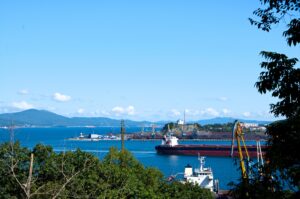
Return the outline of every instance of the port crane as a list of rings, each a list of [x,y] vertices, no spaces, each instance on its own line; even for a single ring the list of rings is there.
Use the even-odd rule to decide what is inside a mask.
[[[239,158],[242,175],[243,180],[246,181],[248,180],[249,176],[249,175],[246,168],[245,162],[246,162],[248,167],[250,160],[249,154],[245,143],[244,136],[244,134],[242,130],[242,125],[237,119],[234,123],[234,126],[232,132],[232,136],[231,153],[231,157],[235,156],[234,155],[234,147],[235,139],[237,142],[238,156]]]

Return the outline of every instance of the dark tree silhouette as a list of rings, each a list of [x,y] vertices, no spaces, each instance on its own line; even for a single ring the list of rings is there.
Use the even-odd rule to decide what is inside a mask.
[[[289,59],[286,55],[273,52],[267,52],[263,51],[260,53],[267,61],[261,63],[261,67],[267,70],[260,73],[259,81],[255,85],[260,93],[272,92],[272,97],[277,97],[280,101],[275,104],[271,104],[271,112],[276,116],[283,116],[290,117],[295,116],[299,113],[300,103],[300,68],[294,68],[298,60],[297,58],[293,58]]]
[[[297,45],[300,41],[300,1],[298,0],[260,0],[263,8],[259,8],[252,13],[259,19],[249,18],[251,24],[256,26],[264,31],[270,31],[272,25],[280,23],[281,21],[288,22],[287,26],[287,30],[283,32],[283,36],[285,36],[289,45]]]
[[[266,61],[262,62],[261,66],[264,71],[260,73],[258,81],[255,85],[261,94],[271,92],[273,97],[278,98],[278,102],[270,105],[271,112],[276,116],[282,116],[286,119],[275,122],[268,126],[266,134],[269,135],[268,144],[270,147],[266,154],[267,164],[262,168],[256,168],[253,178],[249,179],[249,183],[246,188],[250,198],[300,198],[300,156],[299,152],[300,140],[300,70],[297,66],[298,58],[288,58],[288,56],[280,53],[262,51],[260,54],[264,57]],[[250,18],[250,23],[267,32],[271,30],[272,25],[280,23],[287,23],[287,29],[283,31],[283,35],[287,40],[288,46],[297,46],[300,42],[300,0],[260,0],[261,4],[261,8],[257,8],[253,13],[257,19]],[[234,186],[232,191],[233,197],[238,198],[242,195],[245,188],[245,184],[241,183]]]

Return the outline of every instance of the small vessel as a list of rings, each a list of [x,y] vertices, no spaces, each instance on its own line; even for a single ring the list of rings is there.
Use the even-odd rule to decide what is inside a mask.
[[[198,144],[187,144],[183,145],[178,143],[178,138],[169,134],[168,136],[164,136],[161,145],[157,145],[155,148],[158,154],[175,155],[196,155],[200,154],[206,156],[218,156],[229,157],[231,154],[231,146],[229,145],[220,145],[212,144],[214,145]],[[257,146],[255,145],[248,145],[247,148],[247,152],[248,150],[249,157],[256,157],[257,155]],[[233,152],[233,156],[238,156],[238,150],[237,146],[234,146]],[[263,156],[267,150],[267,146],[261,146],[261,152]],[[245,152],[245,150],[243,147],[242,151]]]
[[[101,135],[93,133],[91,134],[85,135],[81,132],[79,136],[78,137],[68,138],[68,140],[77,141],[92,141],[109,140],[120,140],[120,137],[119,136],[111,135],[113,134],[107,135]]]
[[[101,137],[101,135],[95,134],[93,134],[85,135],[81,132],[79,136],[77,137],[70,138],[67,140],[80,141],[99,141]]]
[[[193,169],[189,164],[185,167],[184,172],[184,179],[183,183],[191,183],[195,185],[198,185],[203,188],[208,189],[213,192],[218,192],[218,180],[214,180],[213,172],[211,168],[209,167],[204,167],[205,163],[205,157],[198,155],[198,159],[201,167]]]

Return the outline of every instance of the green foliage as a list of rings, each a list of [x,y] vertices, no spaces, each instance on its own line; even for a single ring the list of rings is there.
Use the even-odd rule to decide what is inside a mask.
[[[300,115],[281,121],[274,123],[268,127],[267,133],[271,135],[268,143],[271,147],[267,154],[267,158],[269,161],[268,167],[269,171],[276,180],[282,187],[286,184],[288,185],[292,185],[292,187],[297,187],[298,191],[300,188],[300,157],[299,153],[297,149],[300,143]]]
[[[165,187],[161,190],[165,192],[165,198],[178,198],[191,199],[195,198],[202,199],[206,199],[213,198],[212,195],[212,193],[207,190],[203,189],[201,189],[197,186],[195,186],[189,183],[183,184],[179,182],[175,181],[170,184],[165,184]]]
[[[21,188],[22,187],[18,186],[16,181],[12,174],[11,169],[11,165],[16,165],[17,169],[16,170],[16,177],[21,180],[19,181],[23,181],[25,182],[27,172],[29,168],[28,166],[29,156],[29,150],[25,148],[21,148],[19,142],[16,142],[16,143],[12,145],[8,143],[2,144],[0,148],[0,198],[25,198],[25,194]]]
[[[288,25],[288,30],[284,31],[283,34],[287,39],[287,41],[288,45],[292,45],[296,46],[299,42],[300,44],[300,38],[299,34],[300,30],[300,19],[292,19]],[[299,5],[298,8],[299,10]]]
[[[233,123],[227,123],[225,124],[209,124],[202,126],[201,126],[200,130],[211,132],[231,132],[232,130]]]
[[[216,132],[231,132],[233,123],[219,124],[209,124],[201,126],[200,124],[196,123],[194,124],[192,124],[194,128],[194,131],[199,131]],[[182,129],[182,127],[176,123],[170,122],[172,123],[165,124],[162,130],[163,133],[167,133],[169,128],[172,131]]]
[[[248,184],[244,183],[235,184],[231,184],[229,185],[234,186],[234,189],[230,191],[230,195],[234,198],[254,198],[252,199],[261,198],[265,198],[270,199],[268,198],[276,199],[280,199],[291,198],[291,192],[287,191],[283,191],[281,190],[273,191],[276,190],[269,187],[276,187],[276,183],[273,181],[262,180],[264,181],[257,180],[261,178],[255,178],[252,180],[251,178]]]
[[[164,179],[162,173],[158,170],[154,168],[146,168],[133,157],[131,153],[125,150],[120,152],[112,147],[102,162],[96,157],[91,154],[78,150],[73,152],[69,151],[64,153],[55,153],[51,147],[38,144],[31,150],[24,148],[17,142],[13,144],[5,143],[0,145],[0,198],[175,198],[212,198],[210,191],[188,184],[176,183],[167,183]],[[27,183],[28,177],[30,157],[31,152],[34,154],[33,172],[32,174],[33,178],[31,182],[30,196],[27,197],[24,190],[27,187],[21,186]]]
[[[255,85],[260,93],[264,94],[268,92],[272,92],[272,96],[280,100],[275,104],[271,104],[271,111],[276,116],[285,116],[285,120],[275,122],[268,126],[266,133],[268,135],[268,144],[270,147],[266,154],[267,163],[263,167],[252,172],[253,176],[248,183],[240,183],[234,186],[232,193],[234,198],[241,198],[242,194],[247,193],[248,198],[300,198],[300,158],[298,150],[300,143],[300,69],[296,68],[297,58],[293,58],[289,59],[286,55],[278,53],[261,51],[261,55],[267,60],[261,63],[261,67],[266,70],[261,73],[258,81]],[[261,4],[267,7],[257,9],[253,14],[260,18],[258,21],[250,19],[251,24],[255,25],[260,29],[267,31],[271,30],[271,24],[276,24],[283,20],[288,21],[287,30],[283,32],[283,36],[287,38],[288,45],[296,45],[300,43],[300,21],[299,17],[300,5],[300,0],[260,0]]]
[[[281,115],[288,117],[295,116],[300,110],[300,68],[294,68],[298,60],[297,58],[293,58],[289,59],[286,55],[273,52],[268,52],[262,51],[261,54],[267,61],[261,63],[261,67],[266,70],[260,73],[259,81],[255,85],[260,93],[272,92],[272,97],[278,97],[280,101],[275,104],[271,104],[271,111],[277,116]]]
[[[276,193],[281,192],[288,187],[295,191],[299,191],[300,185],[300,156],[296,149],[297,149],[300,143],[300,69],[295,67],[298,60],[295,58],[289,59],[286,55],[273,52],[262,52],[261,54],[268,60],[261,63],[261,67],[267,70],[260,74],[259,81],[255,84],[260,93],[272,92],[272,97],[277,97],[280,101],[275,104],[271,104],[271,112],[273,112],[275,116],[285,116],[287,119],[275,122],[268,126],[266,133],[269,135],[268,144],[270,147],[266,155],[268,162],[264,171],[265,174],[272,182],[269,187],[276,187]],[[263,184],[268,186],[268,183]]]
[[[161,131],[164,133],[167,133],[170,129],[172,131],[174,129],[179,128],[179,125],[177,123],[171,122],[166,124],[165,124]]]
[[[261,4],[266,7],[262,8],[259,8],[252,13],[259,18],[257,20],[249,18],[251,24],[256,26],[264,31],[270,31],[273,24],[278,24],[282,19],[287,25],[288,29],[282,33],[287,38],[287,42],[290,46],[293,45],[297,45],[300,41],[300,20],[299,16],[300,8],[300,0],[260,0]]]

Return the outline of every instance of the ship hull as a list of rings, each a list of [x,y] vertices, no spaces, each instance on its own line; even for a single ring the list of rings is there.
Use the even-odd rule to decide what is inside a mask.
[[[200,154],[202,156],[212,156],[229,157],[231,154],[231,146],[225,145],[181,145],[171,146],[163,145],[159,145],[155,147],[155,148],[158,154],[175,155],[196,155]],[[249,145],[251,146],[247,146],[248,153],[250,157],[257,157],[257,149],[256,145]],[[267,148],[266,146],[261,146],[262,152],[263,156],[264,155]],[[238,157],[238,150],[235,146],[233,155]],[[242,151],[245,155],[245,151],[243,147]]]

